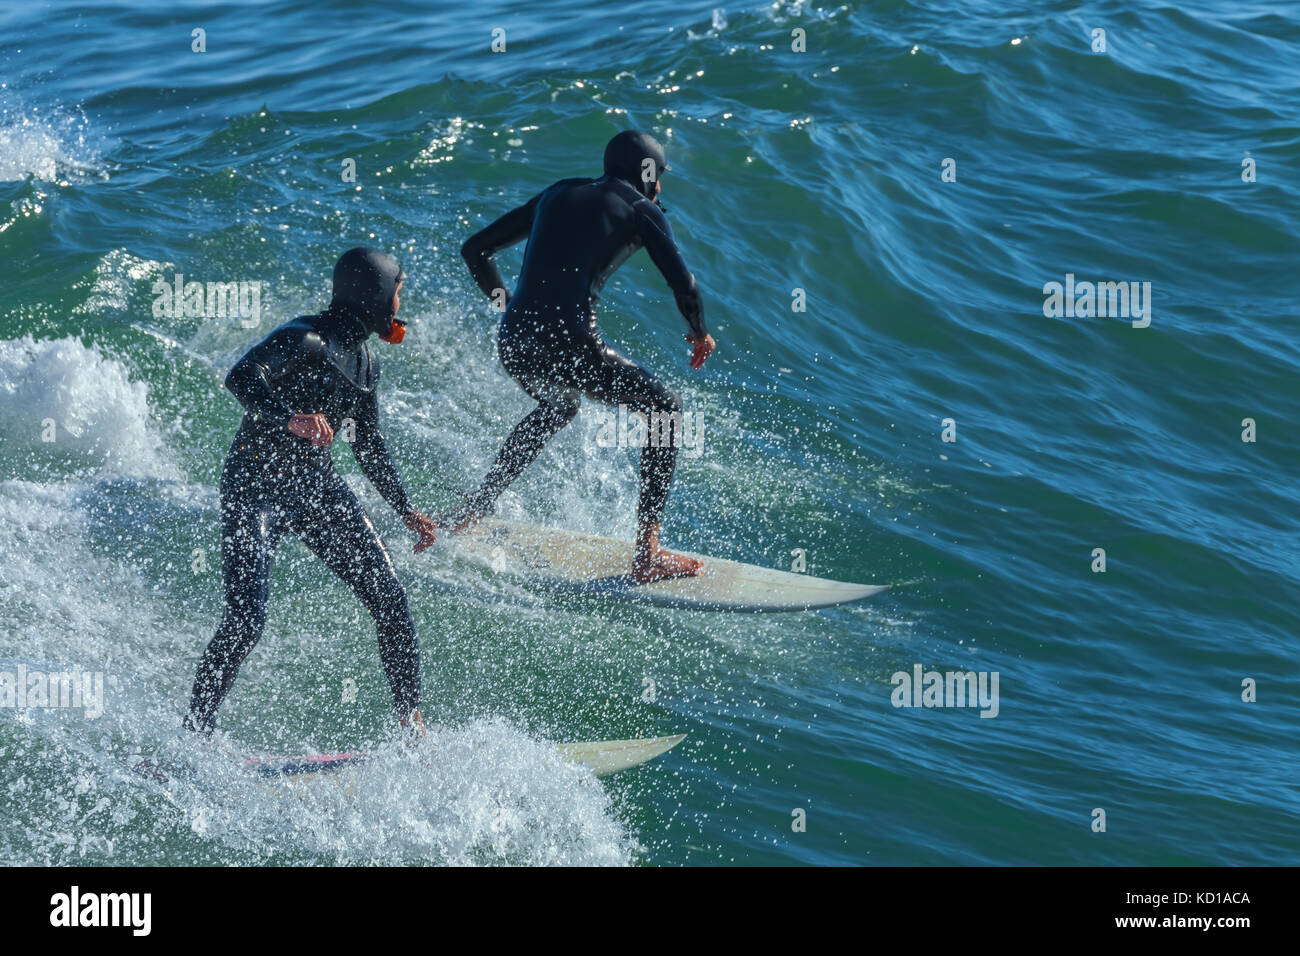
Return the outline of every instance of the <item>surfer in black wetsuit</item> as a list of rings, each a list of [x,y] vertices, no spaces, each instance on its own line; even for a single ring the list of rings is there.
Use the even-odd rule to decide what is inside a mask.
[[[435,540],[435,525],[410,504],[378,426],[377,383],[380,371],[366,341],[373,332],[392,344],[402,340],[406,326],[396,319],[404,274],[394,258],[375,249],[357,248],[344,253],[334,268],[332,302],[324,313],[298,318],[277,328],[250,350],[232,369],[224,382],[246,411],[226,459],[221,478],[223,609],[221,624],[199,663],[185,728],[206,734],[213,730],[217,710],[264,628],[273,556],[282,533],[295,534],[351,588],[375,620],[381,659],[402,725],[421,733],[419,647],[405,593],[382,541],[364,508],[333,466],[329,445],[340,430],[367,478],[418,537],[414,550],[420,552]]]
[[[603,342],[593,310],[604,282],[632,254],[643,246],[670,286],[690,330],[685,340],[693,346],[690,366],[698,370],[716,346],[705,326],[697,283],[683,261],[657,198],[666,164],[663,148],[650,135],[630,130],[617,134],[605,148],[603,177],[561,180],[467,239],[461,252],[478,287],[506,308],[499,332],[499,351],[504,367],[539,405],[515,427],[480,487],[461,508],[439,521],[459,533],[493,510],[494,501],[539,453],[544,445],[577,414],[581,395],[644,414],[657,440],[648,440],[641,454],[637,536],[632,576],[640,582],[699,574],[700,561],[659,548],[659,527],[676,461],[682,407],[680,398],[657,377]],[[509,297],[493,254],[524,239],[528,240],[515,293]]]

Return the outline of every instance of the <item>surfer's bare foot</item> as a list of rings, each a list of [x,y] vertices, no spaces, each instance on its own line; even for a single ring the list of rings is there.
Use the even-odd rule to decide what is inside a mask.
[[[420,710],[416,709],[409,716],[402,718],[400,722],[409,745],[413,745],[419,742],[427,733]]]
[[[644,584],[657,581],[698,575],[702,569],[702,562],[697,559],[658,548],[645,561],[634,561],[633,576],[638,583]]]
[[[695,576],[701,572],[703,565],[700,560],[661,548],[658,539],[658,526],[642,528],[634,551],[632,576],[639,583],[644,584],[656,581]]]

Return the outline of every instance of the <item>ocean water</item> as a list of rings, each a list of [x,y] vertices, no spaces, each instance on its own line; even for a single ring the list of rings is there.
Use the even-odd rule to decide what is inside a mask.
[[[103,676],[102,708],[0,708],[0,861],[9,864],[1268,864],[1300,862],[1297,665],[1300,423],[1300,7],[1292,3],[663,3],[332,3],[5,3],[0,22],[0,671],[72,669]],[[895,585],[872,601],[810,614],[726,615],[562,599],[437,549],[422,556],[340,447],[335,454],[392,545],[424,645],[425,712],[438,756],[427,765],[395,743],[370,619],[298,542],[281,547],[267,633],[242,670],[210,748],[176,737],[198,656],[220,616],[217,476],[239,414],[220,380],[245,348],[280,321],[324,306],[333,258],[360,242],[394,251],[406,267],[407,342],[381,350],[385,428],[416,503],[437,510],[474,485],[529,402],[496,362],[493,317],[457,255],[466,235],[559,177],[597,173],[603,142],[629,125],[652,131],[670,151],[663,198],[720,348],[701,372],[691,371],[671,295],[642,253],[608,284],[599,315],[608,338],[664,376],[706,424],[700,455],[682,458],[665,526],[666,543],[757,563],[846,580]],[[501,501],[506,517],[631,537],[635,499],[635,453],[600,447],[590,405]],[[380,755],[341,786],[270,789],[231,769],[236,755],[364,748]],[[556,759],[546,741],[674,734],[689,739],[647,767],[600,781]],[[893,706],[894,674],[921,669],[998,674],[998,711]],[[154,283],[186,280],[258,283],[260,316],[157,315]],[[1138,315],[1045,315],[1048,282],[1138,282]],[[195,773],[164,786],[129,773],[140,754],[191,764]],[[500,256],[513,277],[520,249]]]

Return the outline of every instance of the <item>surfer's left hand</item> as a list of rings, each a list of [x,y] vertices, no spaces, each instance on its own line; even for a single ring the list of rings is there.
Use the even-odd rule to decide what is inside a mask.
[[[418,540],[413,549],[414,553],[420,553],[436,541],[436,526],[430,517],[420,513],[415,513],[405,519],[406,527],[418,536]]]
[[[716,347],[716,343],[711,334],[707,334],[702,338],[695,338],[690,335],[686,336],[686,341],[693,346],[693,352],[689,363],[691,368],[700,369]]]

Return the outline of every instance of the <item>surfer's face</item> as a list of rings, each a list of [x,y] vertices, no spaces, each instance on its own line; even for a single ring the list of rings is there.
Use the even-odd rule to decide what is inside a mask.
[[[404,283],[399,281],[393,295],[391,306],[391,315],[389,320],[388,331],[379,335],[380,339],[391,344],[399,344],[403,341],[406,329],[405,323],[395,319],[400,306],[400,293]]]

